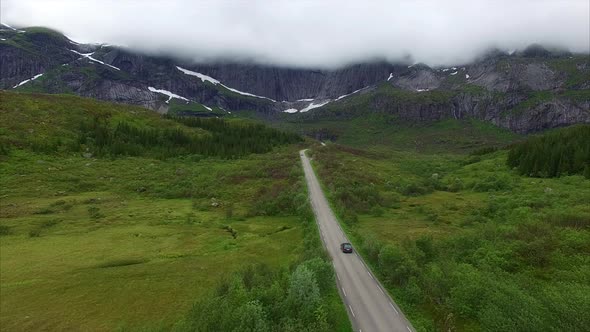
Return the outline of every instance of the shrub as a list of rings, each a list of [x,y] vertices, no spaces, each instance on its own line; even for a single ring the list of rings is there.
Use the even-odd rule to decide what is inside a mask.
[[[454,178],[453,180],[449,181],[449,182],[446,186],[446,190],[450,192],[456,192],[461,191],[464,187],[463,181],[459,178]]]
[[[291,274],[284,270],[277,272],[263,265],[249,267],[221,282],[213,293],[196,303],[181,324],[177,326],[176,331],[246,331],[250,332],[265,331],[329,331],[328,316],[323,305],[325,300],[322,296],[323,287],[333,287],[333,278],[330,264],[320,259],[313,259],[300,263]]]
[[[342,217],[343,221],[348,225],[354,225],[358,223],[358,217],[356,213],[349,209],[345,209],[343,214]]]
[[[231,234],[234,239],[236,239],[238,236],[238,232],[230,226],[228,225],[226,225],[221,228],[224,229]]]
[[[504,175],[497,175],[489,175],[486,177],[475,182],[473,186],[473,190],[479,192],[497,191],[501,191],[508,190],[512,188],[512,184],[511,180],[508,176]]]
[[[298,313],[298,315],[304,317],[305,320],[312,320],[314,311],[320,302],[320,294],[319,287],[312,272],[304,265],[299,265],[291,276],[288,294],[288,301],[293,311]]]
[[[498,148],[496,147],[484,147],[471,151],[469,154],[469,155],[474,156],[479,156],[489,154],[494,152],[498,150]]]
[[[87,210],[89,214],[90,218],[95,219],[100,219],[104,217],[105,216],[101,213],[99,208],[95,206],[89,206]]]
[[[432,188],[424,185],[425,184],[414,182],[413,182],[402,185],[400,189],[400,193],[406,196],[417,196],[426,194],[432,192]]]
[[[8,235],[12,234],[12,231],[10,227],[6,225],[0,225],[0,236]]]
[[[325,261],[318,257],[306,261],[301,264],[312,272],[319,288],[320,292],[321,293],[325,292],[333,286],[334,280],[334,276],[331,264]]]
[[[415,242],[416,247],[422,252],[424,260],[423,263],[431,261],[435,256],[435,253],[433,240],[432,236],[422,235],[424,236],[419,237]]]
[[[120,267],[133,265],[142,264],[148,261],[144,259],[130,258],[126,258],[124,259],[116,259],[104,262],[97,265],[98,268],[107,268]]]
[[[546,217],[546,220],[550,223],[557,226],[574,228],[579,229],[590,228],[590,215],[584,214],[578,214],[571,212],[566,212],[564,213],[553,213]]]
[[[409,257],[405,251],[403,251],[397,247],[390,245],[385,245],[381,250],[378,257],[379,267],[385,276],[386,280],[395,285],[404,285],[410,277],[416,274],[418,269],[414,261]]]
[[[368,235],[362,238],[362,248],[363,250],[366,254],[369,260],[369,261],[376,262],[378,261],[380,250],[381,252],[382,244],[377,240],[376,236]]]
[[[376,205],[372,207],[370,211],[370,214],[375,217],[379,217],[383,215],[384,214],[384,210],[380,206]]]
[[[61,220],[59,219],[52,219],[44,221],[40,224],[40,228],[49,228],[58,224]]]
[[[34,213],[37,214],[51,214],[55,212],[52,209],[48,208],[42,208],[38,210]]]

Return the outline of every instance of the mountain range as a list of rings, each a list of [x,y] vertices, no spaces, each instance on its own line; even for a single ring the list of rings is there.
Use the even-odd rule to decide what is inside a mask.
[[[336,69],[316,69],[294,68],[248,63],[198,63],[169,56],[144,54],[122,47],[105,44],[80,44],[53,30],[40,27],[17,29],[0,24],[0,89],[46,93],[65,93],[122,103],[140,105],[161,113],[189,114],[199,116],[226,116],[244,111],[253,111],[264,117],[278,118],[287,117],[349,117],[362,116],[370,112],[390,114],[402,121],[427,122],[451,118],[483,120],[519,133],[526,133],[577,123],[590,123],[590,60],[588,54],[574,54],[564,51],[547,49],[540,45],[533,45],[521,51],[511,52],[492,50],[473,62],[435,69],[424,64],[377,61],[355,64]]]

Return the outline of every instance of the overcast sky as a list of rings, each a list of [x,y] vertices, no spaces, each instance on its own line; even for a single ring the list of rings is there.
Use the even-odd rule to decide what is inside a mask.
[[[590,0],[441,0],[427,1],[413,0],[399,1],[361,0],[353,1],[339,0],[291,1],[269,0],[219,1],[163,0],[1,0],[1,21],[16,26],[48,26],[61,31],[73,39],[82,42],[101,42],[123,45],[149,53],[166,53],[195,59],[200,61],[224,58],[293,66],[330,67],[379,58],[394,61],[410,54],[415,61],[433,65],[456,64],[471,60],[489,47],[497,47],[508,50],[521,49],[532,43],[563,47],[578,52],[587,52],[590,48]]]

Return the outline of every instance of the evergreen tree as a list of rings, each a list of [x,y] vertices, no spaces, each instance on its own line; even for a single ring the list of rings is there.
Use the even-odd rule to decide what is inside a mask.
[[[544,135],[530,138],[523,142],[515,145],[510,149],[507,160],[507,164],[511,167],[516,168],[520,174],[539,177],[558,177],[563,175],[584,174],[586,169],[590,163],[590,125],[578,125],[553,131]]]

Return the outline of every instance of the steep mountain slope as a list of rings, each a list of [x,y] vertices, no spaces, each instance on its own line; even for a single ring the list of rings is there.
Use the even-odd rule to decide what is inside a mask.
[[[495,50],[473,63],[447,68],[432,68],[425,65],[392,64],[381,62],[358,64],[332,70],[317,70],[235,63],[197,64],[167,57],[139,54],[124,48],[107,45],[84,45],[76,43],[57,32],[42,28],[28,28],[21,30],[0,26],[0,88],[53,93],[71,93],[94,98],[139,105],[164,113],[168,111],[219,116],[242,110],[256,111],[269,118],[282,113],[304,113],[303,118],[340,116],[355,117],[370,111],[390,114],[407,121],[434,121],[447,118],[473,118],[488,121],[517,132],[528,132],[582,122],[590,122],[590,61],[587,55],[573,55],[566,52],[549,51],[537,45],[520,52],[509,54]]]
[[[425,123],[451,119],[473,119],[486,121],[518,133],[526,133],[578,123],[590,123],[590,90],[551,90],[535,91],[531,90],[504,92],[490,91],[474,86],[466,86],[462,89],[452,90],[436,90],[420,92],[407,91],[385,83],[354,96],[325,106],[322,111],[302,114],[290,120],[296,123],[323,120],[345,120],[371,114],[387,115],[390,123]]]

